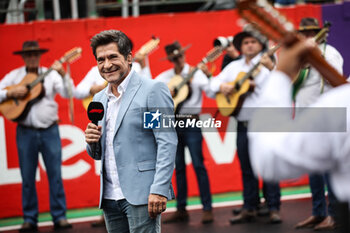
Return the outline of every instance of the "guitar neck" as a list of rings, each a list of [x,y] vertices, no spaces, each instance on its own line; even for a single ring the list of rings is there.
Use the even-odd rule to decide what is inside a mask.
[[[198,70],[201,64],[207,64],[208,62],[212,62],[218,58],[221,54],[224,48],[222,47],[216,47],[209,51],[209,53],[206,57],[202,58],[202,60],[194,67],[190,73],[183,78],[182,82],[178,85],[176,89],[181,89],[184,85],[188,84],[191,79]]]
[[[267,52],[268,56],[272,56],[281,46],[281,43],[279,43],[275,45],[270,48]]]
[[[261,65],[261,61],[260,61],[254,65],[244,76],[240,81],[241,84],[247,79],[251,77],[252,77],[253,72]],[[279,44],[277,44],[273,46],[266,52],[268,56],[272,56],[281,46],[280,42]]]
[[[38,76],[38,78],[28,85],[28,89],[30,90],[35,87],[38,83],[42,82],[45,77],[54,69],[50,67],[48,70]]]
[[[311,51],[311,52],[307,54],[306,58],[307,60],[322,76],[323,77],[334,87],[344,84],[348,83],[347,82],[344,76],[343,76],[332,66],[325,60],[320,51],[317,47]]]
[[[188,84],[191,79],[197,70],[199,69],[197,65],[187,76],[183,78],[182,82],[175,88],[178,90],[180,90],[184,85]]]
[[[328,32],[329,32],[329,30],[330,24],[328,23],[315,35],[314,39],[316,43],[320,43],[325,40],[326,37]]]
[[[39,83],[43,81],[44,79],[53,69],[51,66],[47,71],[39,75],[38,78],[28,85],[29,90],[30,90]],[[65,58],[63,57],[59,59],[58,62],[62,63],[61,64],[65,62]]]
[[[260,66],[260,62],[257,62],[242,78],[243,79],[240,79],[238,83],[240,84],[238,85],[242,85],[244,81],[250,78],[251,77],[252,77],[253,72]]]

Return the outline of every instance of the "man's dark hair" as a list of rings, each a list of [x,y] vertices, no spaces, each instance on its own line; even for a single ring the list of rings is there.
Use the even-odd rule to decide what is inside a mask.
[[[90,41],[91,42],[90,46],[92,47],[93,53],[96,59],[96,49],[97,47],[102,45],[106,45],[113,42],[117,44],[119,52],[123,55],[126,60],[128,58],[126,57],[130,54],[132,46],[130,40],[123,32],[116,30],[107,30],[105,31],[99,32],[101,33],[95,35]]]

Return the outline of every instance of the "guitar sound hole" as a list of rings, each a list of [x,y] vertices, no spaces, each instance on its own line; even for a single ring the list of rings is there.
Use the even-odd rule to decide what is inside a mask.
[[[236,83],[235,86],[235,90],[239,90],[241,87],[242,86],[238,83]]]

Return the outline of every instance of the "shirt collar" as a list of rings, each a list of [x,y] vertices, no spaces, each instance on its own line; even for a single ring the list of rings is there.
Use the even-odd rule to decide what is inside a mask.
[[[185,62],[183,69],[181,71],[180,75],[184,76],[189,73],[190,67],[190,65],[186,63]],[[172,69],[173,75],[176,75],[175,70],[175,68]]]
[[[118,87],[118,91],[121,96],[126,90],[131,77],[135,71],[132,68],[127,76]],[[113,93],[112,92],[110,83],[108,83],[108,85],[106,89],[105,94],[110,98],[112,96],[114,96],[115,97]]]
[[[251,58],[250,64],[247,65],[249,65],[253,64],[253,65],[257,64],[260,60],[262,56],[263,53],[262,52],[258,53],[252,60]],[[246,57],[243,55],[242,57],[245,64],[247,63],[245,63],[246,61]]]

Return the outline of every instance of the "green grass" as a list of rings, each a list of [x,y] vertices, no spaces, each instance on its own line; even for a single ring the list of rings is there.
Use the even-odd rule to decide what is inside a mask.
[[[100,216],[102,213],[102,211],[96,207],[97,208],[93,208],[71,209],[67,210],[67,219],[86,217],[95,216]],[[229,192],[227,193],[216,194],[212,195],[213,203],[219,203],[233,201],[242,200],[242,192]],[[310,193],[310,189],[309,186],[301,186],[297,187],[282,188],[281,192],[282,196],[299,194],[303,194]],[[8,226],[19,225],[23,223],[23,217],[14,217],[12,218],[8,218],[0,219],[0,227]],[[47,212],[45,213],[40,213],[37,221],[42,222],[52,221],[51,214]],[[197,205],[201,204],[199,197],[190,197],[188,200],[188,205]],[[167,208],[176,207],[176,202],[177,201],[173,200],[168,202]]]

